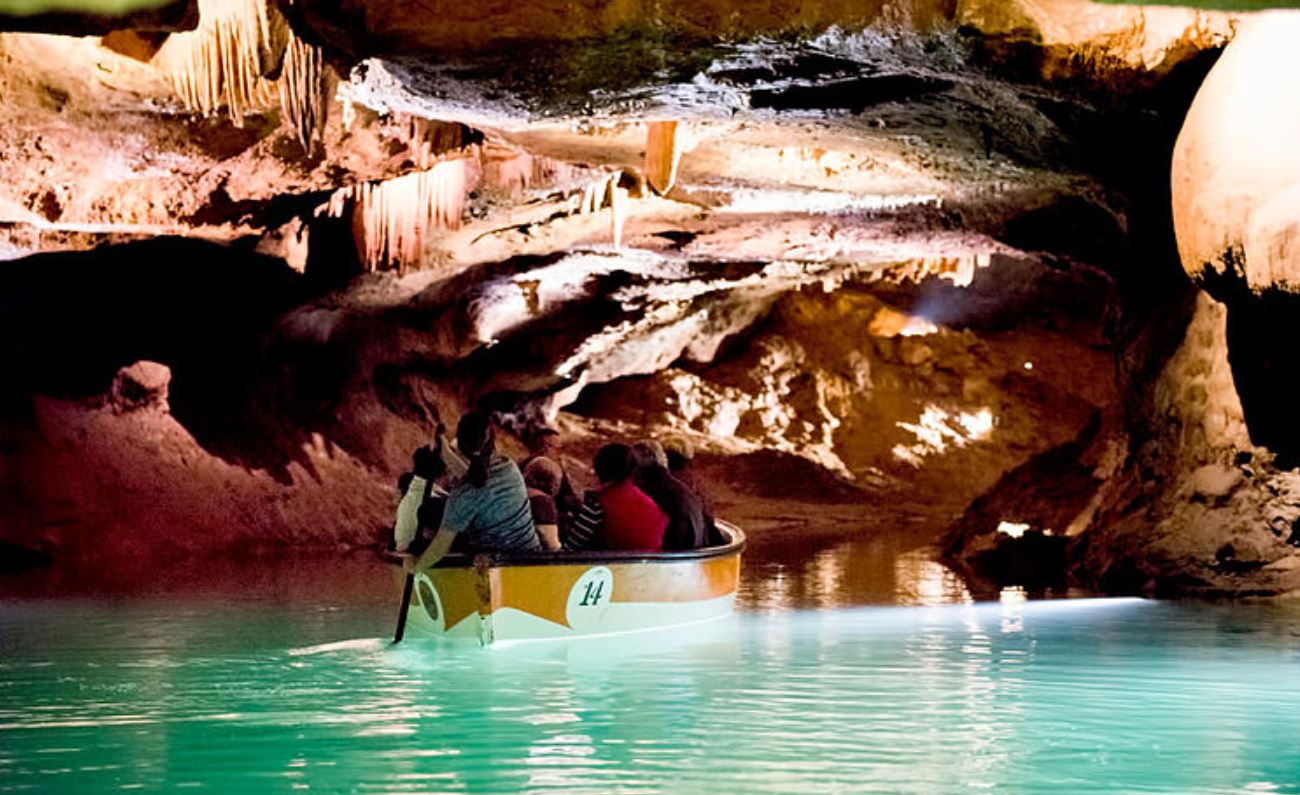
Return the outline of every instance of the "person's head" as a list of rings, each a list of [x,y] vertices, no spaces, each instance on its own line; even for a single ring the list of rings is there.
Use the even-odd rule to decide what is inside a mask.
[[[495,452],[495,440],[490,415],[482,411],[473,411],[462,416],[457,428],[457,446],[460,452],[469,462],[467,477],[470,483],[477,487],[481,487],[486,483],[488,467]]]
[[[525,468],[523,474],[525,484],[552,497],[556,496],[559,492],[563,478],[563,472],[559,464],[550,459],[543,456],[539,456],[532,459]]]
[[[667,459],[663,448],[659,443],[652,440],[643,440],[633,445],[631,449],[634,466],[637,471],[648,470],[657,467],[667,469]]]
[[[594,458],[594,468],[598,479],[602,485],[620,483],[629,479],[633,473],[633,464],[631,450],[627,445],[619,443],[613,443],[602,446]]]
[[[524,436],[523,441],[530,454],[534,456],[549,456],[557,445],[559,432],[550,426],[540,425],[528,431]]]
[[[666,455],[667,464],[670,471],[676,472],[686,469],[691,466],[694,451],[690,441],[684,437],[674,436],[665,440],[663,445]]]

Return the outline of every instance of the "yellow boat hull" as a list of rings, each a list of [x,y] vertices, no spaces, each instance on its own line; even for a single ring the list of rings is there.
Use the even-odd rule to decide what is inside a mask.
[[[416,575],[405,628],[409,637],[464,639],[487,645],[502,641],[575,637],[641,631],[718,619],[731,613],[739,581],[740,557],[745,541],[743,533],[732,525],[718,524],[730,541],[722,546],[684,552],[648,553],[610,552],[451,556],[434,568]]]

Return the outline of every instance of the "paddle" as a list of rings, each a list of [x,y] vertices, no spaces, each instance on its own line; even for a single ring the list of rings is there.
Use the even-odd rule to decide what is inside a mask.
[[[395,644],[400,643],[403,638],[407,619],[407,615],[412,596],[414,583],[414,573],[408,573],[406,576],[398,619],[393,642]]]

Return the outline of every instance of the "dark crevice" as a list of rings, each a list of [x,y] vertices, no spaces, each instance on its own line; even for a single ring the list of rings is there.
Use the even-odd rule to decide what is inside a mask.
[[[157,361],[170,368],[169,400],[172,414],[204,448],[233,462],[278,470],[288,463],[282,451],[298,445],[280,443],[295,432],[280,426],[270,435],[264,407],[256,404],[265,335],[282,313],[309,297],[302,279],[278,260],[236,248],[177,238],[161,238],[141,243],[103,247],[89,252],[41,254],[8,264],[0,275],[0,352],[7,376],[0,386],[0,406],[11,419],[26,412],[33,394],[76,400],[97,398],[107,393],[118,370],[141,360]]]
[[[1263,296],[1236,300],[1229,304],[1227,319],[1228,358],[1251,441],[1275,453],[1277,466],[1291,468],[1300,465],[1300,423],[1296,414],[1300,407],[1300,356],[1292,346],[1278,343],[1293,338],[1300,315],[1300,296],[1272,293]]]

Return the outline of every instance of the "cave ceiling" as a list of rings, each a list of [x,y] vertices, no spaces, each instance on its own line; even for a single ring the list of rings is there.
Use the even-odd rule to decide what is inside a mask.
[[[867,264],[1012,253],[1003,233],[1010,219],[1071,198],[1122,221],[1123,209],[1080,153],[1076,138],[1096,129],[1105,109],[1058,86],[1082,56],[1121,85],[1136,85],[1230,35],[1230,17],[1169,8],[1135,9],[1075,2],[888,5],[824,2],[793,11],[773,4],[683,3],[589,3],[575,16],[566,3],[293,3],[281,11],[247,0],[208,3],[196,30],[162,35],[145,23],[98,38],[6,33],[0,43],[6,65],[0,222],[9,256],[169,233],[226,241],[258,239],[269,252],[301,257],[305,227],[341,203],[394,206],[402,189],[430,197],[451,177],[469,181],[463,219],[440,224],[438,208],[387,225],[382,246],[370,243],[369,267],[463,266],[504,257],[669,233],[684,256]],[[429,174],[389,188],[382,183],[458,159],[474,159],[465,175]],[[990,42],[1012,54],[1027,41],[1037,48],[1027,67],[988,68],[1021,56],[981,54]],[[401,262],[385,247],[403,223],[436,227],[394,244],[410,261]],[[125,9],[124,23],[171,8]],[[65,20],[51,27],[66,33],[91,32]]]

